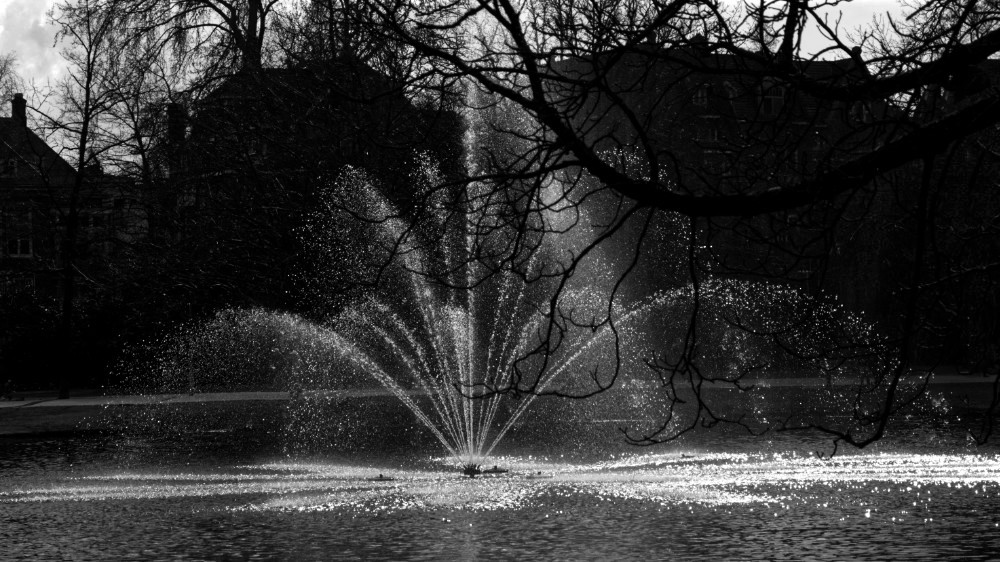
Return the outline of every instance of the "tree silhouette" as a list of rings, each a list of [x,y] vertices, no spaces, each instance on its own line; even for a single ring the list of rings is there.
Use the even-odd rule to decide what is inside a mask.
[[[995,267],[985,255],[994,242],[996,209],[980,173],[953,158],[957,146],[974,144],[983,169],[994,161],[988,139],[1000,113],[991,58],[1000,48],[995,8],[977,3],[915,2],[902,17],[887,16],[851,34],[827,16],[845,3],[768,0],[735,4],[710,0],[554,1],[485,0],[474,2],[370,4],[394,38],[425,56],[436,74],[470,85],[469,106],[504,108],[487,126],[504,142],[478,144],[472,178],[485,219],[479,231],[483,240],[505,239],[506,244],[481,243],[469,258],[519,272],[528,279],[558,278],[558,289],[547,305],[549,328],[532,356],[551,357],[574,329],[615,328],[614,304],[651,254],[673,254],[650,234],[660,230],[687,247],[683,260],[666,265],[660,284],[684,277],[695,299],[681,347],[649,361],[671,406],[662,427],[635,439],[640,442],[667,441],[694,427],[726,421],[745,424],[743,418],[715,411],[705,383],[723,383],[742,390],[752,382],[748,371],[713,375],[704,365],[704,310],[697,305],[702,284],[715,277],[781,280],[803,289],[853,295],[848,303],[876,320],[888,339],[872,338],[869,349],[868,371],[842,404],[852,414],[844,424],[788,416],[768,428],[823,431],[839,442],[862,447],[882,438],[892,416],[913,405],[926,389],[927,378],[907,375],[916,363],[962,362],[996,377],[995,356],[977,343],[979,357],[944,358],[934,341],[942,323],[971,325],[945,297],[961,294],[941,287],[960,279],[977,287],[962,298],[995,294]],[[587,318],[576,316],[564,297],[573,293],[574,278],[596,263],[605,248],[627,258],[605,294],[605,313]],[[621,363],[606,373],[582,374],[591,386],[572,392],[546,390],[529,356],[498,391],[567,394],[581,398],[605,390],[617,381]],[[586,242],[546,267],[533,269],[525,257],[569,230],[586,233]],[[958,234],[945,217],[962,217],[965,238],[979,234],[967,262],[945,265],[942,229]],[[804,320],[793,315],[764,332],[775,343]],[[963,203],[943,176],[959,172],[969,187]],[[680,424],[670,422],[675,407],[694,405],[693,418]],[[822,354],[785,344],[789,356],[814,361]],[[991,205],[978,215],[968,213],[973,200]],[[825,370],[843,369],[843,361],[831,356]],[[996,391],[984,419],[993,417]],[[875,278],[870,290],[857,284]],[[751,328],[733,317],[734,327]],[[555,214],[569,221],[546,220]]]

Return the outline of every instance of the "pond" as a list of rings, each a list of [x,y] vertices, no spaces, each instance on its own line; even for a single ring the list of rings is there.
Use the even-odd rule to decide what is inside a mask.
[[[794,437],[775,439],[750,438],[731,432],[713,432],[659,448],[627,448],[614,437],[617,420],[576,421],[575,439],[515,433],[498,457],[489,460],[510,472],[471,479],[460,475],[429,441],[410,448],[385,437],[393,433],[411,443],[412,426],[388,426],[372,447],[290,454],[276,434],[247,423],[238,409],[210,424],[167,433],[90,431],[0,439],[0,535],[4,560],[320,560],[343,559],[403,560],[584,559],[924,559],[990,559],[1000,549],[1000,459],[993,453],[963,448],[942,452],[936,437],[944,429],[910,427],[896,433],[908,438],[824,460],[812,454],[817,444]],[[270,423],[281,417],[273,405]],[[267,411],[253,411],[267,423]]]

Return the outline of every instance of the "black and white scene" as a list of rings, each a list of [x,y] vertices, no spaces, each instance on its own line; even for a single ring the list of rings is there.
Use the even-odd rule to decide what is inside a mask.
[[[995,560],[1000,550],[1000,123],[1000,3],[995,0],[0,0],[0,559],[13,561],[638,560]]]

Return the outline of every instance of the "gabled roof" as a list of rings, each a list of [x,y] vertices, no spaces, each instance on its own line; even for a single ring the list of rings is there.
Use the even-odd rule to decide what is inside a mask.
[[[386,161],[405,163],[414,146],[421,146],[428,133],[422,125],[423,115],[406,97],[401,84],[362,63],[348,60],[335,60],[289,68],[270,68],[237,73],[220,80],[214,89],[191,104],[191,116],[185,118],[185,137],[176,144],[178,151],[176,170],[192,175],[235,170],[261,174],[296,172],[306,166],[311,170],[327,170],[349,164],[361,166],[375,164],[386,168]]]
[[[717,116],[766,122],[770,119],[760,114],[765,96],[772,90],[781,100],[785,120],[806,123],[821,123],[833,117],[833,111],[847,107],[844,103],[803,92],[778,77],[772,77],[764,57],[747,56],[705,48],[697,44],[673,47],[650,43],[624,49],[604,51],[589,57],[569,57],[551,61],[549,68],[553,96],[573,100],[568,107],[572,110],[574,102],[580,105],[579,114],[590,119],[601,114],[598,97],[606,104],[623,104],[634,110],[641,119],[654,118],[663,119],[664,112],[678,112],[679,116]],[[844,86],[864,79],[868,70],[851,58],[831,60],[793,60],[793,70],[817,85]],[[610,92],[619,98],[617,102],[602,98]],[[691,103],[696,96],[707,102]]]
[[[266,68],[251,72],[239,72],[223,79],[218,86],[195,104],[195,112],[205,111],[212,112],[220,105],[266,101],[265,109],[272,112],[284,106],[296,112],[312,105],[345,102],[371,103],[385,99],[397,98],[401,101],[405,99],[400,86],[384,75],[365,65],[348,61],[336,60],[289,68]]]
[[[76,172],[65,160],[29,128],[12,118],[0,118],[0,189],[15,188],[42,188],[51,186],[70,185]],[[3,175],[3,168],[12,160],[17,167],[17,173],[13,175]]]
[[[569,57],[551,61],[549,68],[552,78],[579,82],[581,85],[592,79],[607,80],[622,91],[639,89],[666,79],[670,80],[672,85],[691,87],[693,82],[720,83],[727,81],[744,90],[752,87],[757,88],[781,81],[769,77],[768,67],[760,58],[704,49],[698,46],[666,47],[653,44],[644,44],[626,49],[610,50],[587,57]],[[797,72],[816,82],[838,87],[863,78],[867,71],[850,58],[831,60],[794,60],[791,65]],[[599,77],[598,72],[607,74]]]

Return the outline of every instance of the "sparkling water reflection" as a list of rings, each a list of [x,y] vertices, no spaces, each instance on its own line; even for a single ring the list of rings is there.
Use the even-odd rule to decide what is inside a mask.
[[[1000,461],[995,455],[897,453],[845,455],[826,460],[789,453],[674,453],[622,454],[600,462],[574,462],[531,456],[509,456],[496,460],[512,472],[469,480],[443,468],[449,459],[427,459],[423,467],[403,468],[393,464],[362,466],[339,462],[269,462],[119,470],[95,468],[24,477],[0,488],[1,535],[8,559],[162,559],[176,557],[203,559],[481,559],[539,557],[556,559],[635,558],[739,559],[870,558],[937,559],[948,556],[987,559],[1000,549]]]

